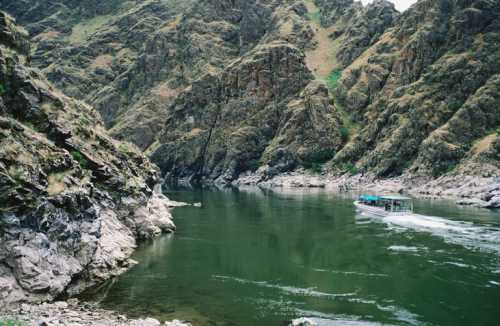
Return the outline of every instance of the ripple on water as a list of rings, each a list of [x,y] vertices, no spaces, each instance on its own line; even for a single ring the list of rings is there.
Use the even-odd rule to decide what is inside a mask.
[[[276,284],[269,283],[265,281],[255,281],[238,278],[234,277],[217,275],[213,275],[214,279],[225,281],[233,281],[244,284],[250,284],[266,288],[277,289],[283,292],[296,295],[309,296],[313,297],[328,298],[332,299],[339,297],[347,297],[356,295],[356,292],[346,293],[329,293],[317,291],[312,288],[301,288],[290,286],[284,286]]]
[[[366,215],[362,215],[362,221],[369,217],[372,222],[381,222],[387,224],[390,229],[397,231],[403,231],[410,230],[429,233],[442,238],[448,243],[460,245],[470,249],[478,249],[484,251],[491,252],[500,255],[500,229],[496,227],[479,225],[469,222],[450,220],[442,217],[414,214],[410,215],[379,217]],[[391,250],[404,249],[403,246],[393,246]]]
[[[394,320],[412,325],[424,325],[418,319],[419,316],[403,308],[392,305],[385,305],[373,299],[365,299],[356,297],[357,292],[347,293],[329,293],[317,291],[311,288],[301,288],[270,283],[265,281],[255,281],[235,277],[220,275],[212,275],[213,279],[225,282],[231,281],[243,284],[248,284],[267,288],[276,289],[292,295],[308,296],[336,300],[342,300],[353,303],[371,305],[375,307],[379,310],[390,314]],[[275,311],[281,311],[292,312],[297,315],[308,318],[313,317],[322,321],[317,325],[383,325],[383,324],[360,320],[356,317],[318,312],[292,307],[298,302],[286,301],[278,301],[266,299],[262,299],[255,302],[264,302],[267,309],[271,308]]]

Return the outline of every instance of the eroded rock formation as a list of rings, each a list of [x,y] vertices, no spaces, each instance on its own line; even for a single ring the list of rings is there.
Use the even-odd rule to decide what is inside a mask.
[[[26,31],[16,26],[12,18],[0,11],[0,298],[1,302],[51,300],[64,293],[73,294],[121,272],[129,266],[129,259],[138,238],[148,238],[174,229],[165,197],[152,191],[154,185],[159,182],[159,170],[131,144],[116,141],[108,136],[96,112],[84,103],[65,96],[55,88],[36,70],[30,68],[29,44]]]

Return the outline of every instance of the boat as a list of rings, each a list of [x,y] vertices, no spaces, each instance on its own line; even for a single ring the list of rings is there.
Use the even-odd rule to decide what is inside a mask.
[[[354,204],[358,211],[369,214],[383,217],[390,216],[402,216],[409,215],[413,214],[413,202],[411,198],[398,195],[384,196],[361,195],[354,203]]]

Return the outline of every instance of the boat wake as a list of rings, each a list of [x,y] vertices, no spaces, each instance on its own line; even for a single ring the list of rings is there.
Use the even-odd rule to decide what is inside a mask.
[[[425,232],[443,238],[447,243],[461,245],[470,249],[492,252],[500,255],[500,228],[491,226],[477,225],[471,222],[455,221],[440,217],[415,214],[407,214],[409,215],[378,217],[371,217],[367,215],[363,215],[364,221],[368,218],[376,222],[382,222],[388,225],[389,228],[398,231],[403,231],[412,230],[420,232]],[[394,247],[393,250],[404,249]]]
[[[279,290],[286,293],[296,295],[333,299],[339,297],[348,297],[356,295],[356,292],[348,293],[327,293],[314,290],[314,288],[300,288],[289,286],[284,286],[276,284],[269,283],[265,281],[253,281],[234,277],[217,275],[213,275],[213,278],[224,281],[234,281],[239,283],[256,285],[257,286]]]
[[[309,297],[346,302],[358,305],[372,306],[379,311],[388,314],[389,319],[397,322],[397,324],[418,325],[425,325],[419,320],[419,316],[401,307],[395,306],[386,302],[380,302],[374,299],[367,299],[358,297],[358,292],[342,293],[329,293],[317,291],[313,288],[301,288],[270,283],[265,281],[254,281],[235,277],[219,275],[212,275],[212,279],[224,282],[234,282],[242,284],[267,288],[277,290],[293,296]],[[295,299],[287,300],[282,296],[280,301],[269,299],[255,299],[245,298],[260,305],[264,310],[269,309],[275,313],[280,312],[286,314],[292,313],[299,316],[314,320],[319,325],[344,325],[354,326],[383,325],[375,322],[361,320],[361,317],[338,314],[334,314],[302,309],[295,306],[303,304]]]

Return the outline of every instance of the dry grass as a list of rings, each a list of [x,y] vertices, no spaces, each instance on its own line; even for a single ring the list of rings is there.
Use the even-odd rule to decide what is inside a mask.
[[[104,15],[102,16],[97,16],[91,19],[81,22],[77,25],[73,26],[71,35],[68,36],[67,39],[70,43],[81,43],[87,39],[98,30],[106,24],[112,21],[114,16],[112,15]]]
[[[165,32],[171,30],[176,29],[182,19],[182,15],[180,14],[176,16],[175,17],[175,18],[166,23],[160,30],[160,31]]]
[[[319,20],[315,19],[311,19],[311,26],[315,32],[314,40],[316,44],[315,48],[306,52],[306,63],[308,67],[318,79],[325,81],[333,70],[338,69],[339,67],[336,57],[340,43],[340,39],[332,40],[329,36],[332,32],[332,28],[325,28],[321,26]],[[311,17],[318,15],[319,9],[312,0],[307,0],[305,3]]]
[[[497,136],[496,133],[487,136],[475,143],[473,147],[471,148],[471,152],[474,156],[475,155],[482,153],[486,151],[490,148],[492,144],[495,140]]]
[[[113,56],[108,54],[104,54],[106,55],[101,55],[95,58],[90,67],[94,69],[97,68],[105,68],[110,66],[113,60]]]
[[[66,173],[62,172],[64,173],[58,173],[52,174],[48,176],[48,182],[47,191],[50,197],[51,196],[58,195],[66,190],[66,186],[64,182],[64,179],[66,175]]]
[[[184,135],[184,138],[187,139],[192,139],[196,137],[202,133],[203,131],[203,130],[199,128],[195,128],[191,130],[191,131]]]
[[[44,32],[37,35],[34,39],[38,41],[41,40],[46,40],[58,38],[61,34],[59,32],[55,31],[46,31],[48,32]]]
[[[169,86],[165,84],[160,84],[162,85],[157,86],[153,91],[154,94],[164,99],[176,96],[179,92],[178,90],[170,88]]]

